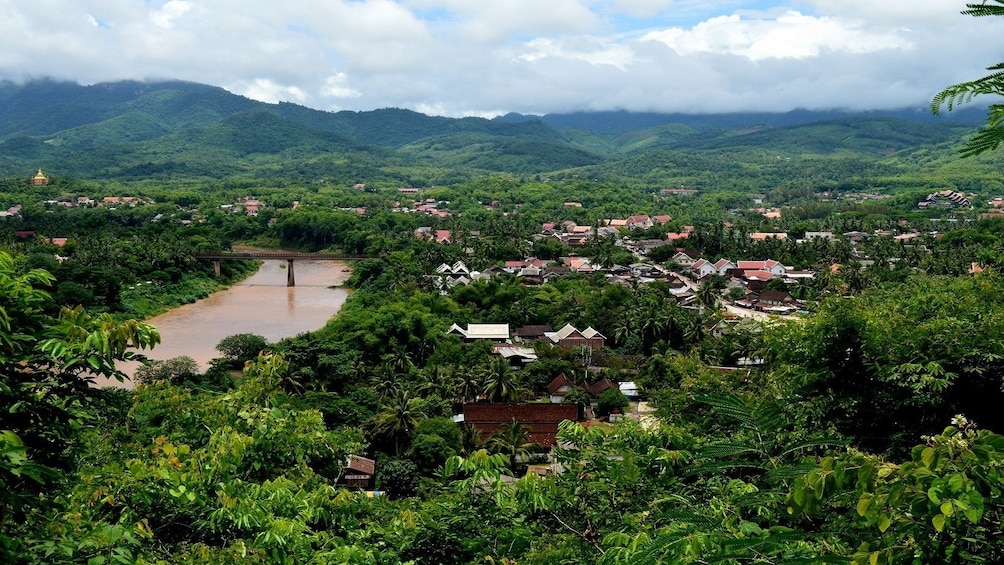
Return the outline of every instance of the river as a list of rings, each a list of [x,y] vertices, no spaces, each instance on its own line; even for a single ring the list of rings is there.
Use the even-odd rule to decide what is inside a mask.
[[[320,261],[298,260],[294,263],[296,287],[286,287],[286,261],[264,261],[255,274],[226,290],[215,293],[202,300],[181,306],[145,321],[159,330],[162,343],[144,353],[151,359],[162,360],[184,355],[193,358],[204,371],[210,360],[221,355],[214,348],[224,337],[241,333],[258,334],[273,342],[305,332],[320,329],[343,305],[350,291],[346,287],[330,288],[344,282],[350,274],[347,264],[337,261]],[[118,367],[131,376],[138,367],[138,363],[119,363]],[[102,381],[95,384],[132,387],[131,382]]]

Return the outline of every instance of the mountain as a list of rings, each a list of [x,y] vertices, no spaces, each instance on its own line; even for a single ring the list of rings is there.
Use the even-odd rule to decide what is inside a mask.
[[[832,110],[826,111],[796,110],[780,113],[744,113],[698,114],[664,113],[613,111],[581,112],[538,116],[510,113],[494,119],[506,123],[518,123],[523,121],[538,120],[560,132],[578,130],[600,134],[618,134],[670,125],[682,126],[698,131],[740,129],[755,127],[787,127],[817,122],[856,117],[880,119],[887,118],[933,123],[974,125],[983,122],[986,116],[986,108],[968,107],[935,117],[928,108],[910,108],[880,111],[850,111]]]
[[[795,111],[781,114],[741,113],[710,115],[602,112],[534,116],[511,114],[493,119],[436,117],[394,108],[362,112],[324,112],[289,103],[269,104],[238,96],[216,87],[179,81],[145,83],[129,81],[88,86],[45,80],[18,85],[0,81],[0,176],[22,176],[40,166],[56,176],[129,181],[189,177],[221,179],[238,175],[244,178],[329,179],[341,183],[436,183],[495,173],[589,175],[582,178],[611,178],[627,175],[653,183],[690,178],[697,174],[673,172],[665,166],[722,171],[732,166],[755,167],[765,160],[791,157],[850,160],[862,165],[913,155],[923,147],[928,153],[913,162],[946,164],[959,140],[983,119],[977,112],[952,112],[949,119],[936,119],[925,109],[865,113]]]

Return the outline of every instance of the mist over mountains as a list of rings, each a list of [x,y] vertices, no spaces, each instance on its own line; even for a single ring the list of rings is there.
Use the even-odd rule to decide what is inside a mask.
[[[798,155],[854,154],[864,158],[884,158],[900,152],[957,141],[986,117],[983,111],[973,107],[938,118],[924,108],[866,113],[795,111],[780,114],[742,113],[703,115],[611,112],[584,112],[538,116],[509,114],[492,119],[435,117],[404,109],[326,112],[288,103],[268,104],[239,96],[217,87],[178,81],[147,83],[127,81],[86,86],[42,79],[24,84],[0,83],[0,175],[21,176],[40,166],[57,175],[125,180],[187,176],[215,178],[279,175],[295,178],[333,177],[341,179],[436,183],[468,175],[491,173],[538,174],[619,163],[649,152],[710,152],[759,150]]]

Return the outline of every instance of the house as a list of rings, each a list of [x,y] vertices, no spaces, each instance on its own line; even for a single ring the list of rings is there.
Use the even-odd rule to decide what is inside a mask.
[[[635,242],[630,247],[632,250],[640,255],[647,255],[649,250],[672,244],[669,240],[653,239],[648,239]]]
[[[817,239],[821,239],[831,241],[835,239],[835,235],[831,232],[827,231],[815,232],[807,231],[804,235],[804,240],[809,241]]]
[[[356,488],[366,490],[373,490],[375,483],[375,470],[376,462],[372,459],[367,458],[355,455],[350,455],[344,473],[336,482],[337,485],[349,488]]]
[[[709,275],[717,272],[715,265],[704,259],[699,259],[692,264],[690,268],[698,278],[703,278]]]
[[[452,230],[435,230],[434,239],[436,243],[443,244],[448,244],[452,242]]]
[[[788,306],[791,307],[797,306],[797,300],[792,297],[788,292],[768,290],[764,290],[759,293],[757,301],[757,306],[761,308],[782,307]]]
[[[562,372],[547,385],[547,389],[551,403],[559,404],[563,402],[566,395],[576,388],[575,383]]]
[[[738,261],[736,268],[743,271],[767,271],[776,276],[783,276],[787,270],[785,266],[779,262],[774,260],[769,259],[762,261]]]
[[[532,342],[544,339],[547,333],[553,333],[553,328],[549,325],[529,325],[515,328],[513,334],[518,342]]]
[[[738,268],[736,264],[729,260],[725,259],[721,259],[714,263],[715,273],[722,276],[726,276],[729,271]]]
[[[538,358],[533,348],[520,345],[514,345],[506,343],[496,343],[493,348],[494,353],[504,358],[511,367],[518,368],[522,368],[531,363],[537,361]]]
[[[558,346],[564,348],[587,347],[591,349],[598,349],[603,347],[605,343],[605,336],[590,326],[581,332],[570,324],[566,324],[565,326],[556,332],[545,333],[545,337]]]
[[[525,404],[512,404],[490,403],[482,404],[468,403],[463,406],[464,422],[482,433],[482,437],[486,437],[499,430],[502,425],[516,421],[529,427],[529,441],[550,448],[555,443],[559,425],[564,420],[576,421],[578,417],[578,407],[572,404],[537,403]]]
[[[571,271],[585,273],[592,273],[595,269],[591,264],[588,258],[582,257],[569,257],[563,262]]]
[[[768,271],[749,270],[751,271],[742,271],[742,280],[744,281],[747,291],[758,292],[764,289],[770,280],[774,278],[774,275]]]
[[[682,266],[689,267],[693,265],[697,262],[697,258],[693,257],[684,251],[678,251],[671,259]]]
[[[467,329],[461,328],[458,324],[453,324],[447,332],[460,335],[467,341],[482,340],[489,340],[497,342],[507,342],[510,338],[509,323],[484,323],[482,324],[468,324]]]
[[[615,389],[619,390],[619,385],[608,378],[605,377],[590,385],[590,384],[583,383],[583,388],[589,393],[592,398],[597,398],[604,392],[610,389]]]
[[[618,383],[618,390],[626,397],[630,399],[636,399],[641,396],[641,391],[638,385],[632,381],[622,381]]]
[[[771,238],[781,240],[787,239],[787,233],[779,232],[755,232],[750,234],[750,239],[754,241],[764,241]]]
[[[628,218],[626,222],[628,229],[647,229],[652,227],[653,223],[650,217],[646,215],[636,215]]]

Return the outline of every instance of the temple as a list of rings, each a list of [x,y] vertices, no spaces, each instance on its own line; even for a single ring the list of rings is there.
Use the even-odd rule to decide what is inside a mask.
[[[37,173],[31,178],[30,183],[31,186],[44,186],[49,184],[49,179],[43,172],[41,168],[39,168]]]

